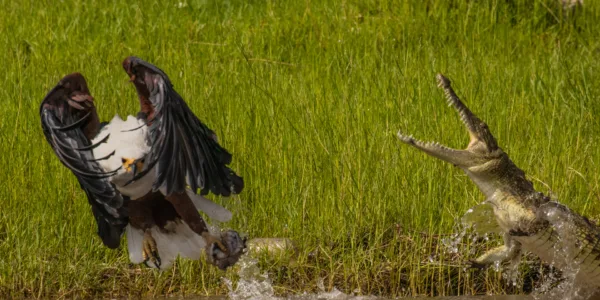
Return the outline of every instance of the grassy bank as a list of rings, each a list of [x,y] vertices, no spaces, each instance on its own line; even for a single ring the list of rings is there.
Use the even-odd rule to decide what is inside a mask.
[[[458,255],[449,253],[440,239],[454,232],[457,219],[470,207],[483,200],[483,196],[461,171],[401,144],[394,136],[398,129],[457,148],[466,145],[468,137],[455,113],[445,105],[443,94],[435,87],[434,74],[440,71],[449,77],[462,99],[487,122],[502,146],[543,192],[550,193],[580,213],[593,217],[600,216],[600,25],[600,3],[588,0],[584,9],[568,17],[551,1],[214,1],[191,0],[149,5],[137,0],[116,4],[111,1],[0,1],[0,50],[2,54],[0,81],[0,297],[21,297],[193,294],[212,295],[227,292],[221,277],[235,277],[235,269],[223,273],[200,262],[180,261],[172,271],[161,273],[129,264],[126,249],[108,250],[101,245],[88,204],[73,175],[59,162],[43,139],[38,113],[39,104],[48,90],[65,74],[76,71],[85,74],[102,120],[138,112],[136,95],[120,65],[123,58],[134,54],[158,65],[169,74],[177,90],[201,119],[216,131],[222,144],[234,154],[233,168],[246,179],[246,190],[237,198],[216,200],[235,212],[233,221],[225,225],[254,237],[288,237],[298,242],[299,254],[292,265],[288,259],[262,258],[261,267],[271,275],[278,294],[315,290],[319,279],[344,291],[387,296],[525,292],[538,277],[535,262],[522,265],[523,275],[515,287],[506,284],[500,273],[467,271],[457,265],[500,241],[465,241],[467,249]]]

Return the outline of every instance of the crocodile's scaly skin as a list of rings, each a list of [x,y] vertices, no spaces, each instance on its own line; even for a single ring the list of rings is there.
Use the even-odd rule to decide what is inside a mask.
[[[490,250],[472,262],[474,266],[487,266],[493,263],[512,261],[519,258],[522,250],[529,251],[568,274],[575,274],[575,282],[585,287],[600,287],[600,228],[583,217],[572,211],[565,206],[553,201],[534,189],[533,184],[525,178],[525,173],[514,164],[507,155],[497,144],[486,123],[473,114],[458,98],[452,88],[449,80],[439,73],[437,77],[439,85],[445,92],[448,103],[456,109],[470,136],[470,143],[465,150],[453,149],[434,142],[424,142],[399,132],[398,136],[400,140],[432,156],[450,163],[461,168],[486,196],[486,202],[492,206],[497,223],[504,233],[504,245]]]

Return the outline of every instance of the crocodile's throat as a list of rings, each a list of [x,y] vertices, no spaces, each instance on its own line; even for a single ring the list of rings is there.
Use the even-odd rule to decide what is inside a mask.
[[[525,207],[534,208],[548,201],[547,197],[535,190],[532,182],[527,179],[524,172],[520,169],[505,155],[502,159],[493,160],[486,164],[479,166],[468,168],[462,168],[469,177],[479,188],[489,201],[495,202],[499,199],[504,199],[507,197],[515,197],[522,200],[519,203]],[[500,193],[503,196],[499,198]]]

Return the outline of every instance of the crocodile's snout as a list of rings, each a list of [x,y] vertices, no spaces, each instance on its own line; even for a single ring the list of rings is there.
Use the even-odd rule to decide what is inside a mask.
[[[438,86],[443,89],[448,104],[456,110],[462,122],[468,131],[470,138],[467,148],[463,150],[449,148],[436,142],[425,142],[415,139],[410,135],[406,135],[401,132],[397,133],[400,140],[430,155],[448,162],[463,168],[469,168],[478,166],[487,163],[491,160],[498,158],[503,154],[502,150],[498,147],[496,140],[490,131],[487,124],[480,119],[458,98],[451,85],[451,81],[441,74],[437,74],[436,78],[438,82]]]

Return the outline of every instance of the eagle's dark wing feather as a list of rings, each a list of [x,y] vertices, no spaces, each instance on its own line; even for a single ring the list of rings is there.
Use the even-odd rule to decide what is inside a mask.
[[[65,76],[45,97],[40,108],[40,114],[43,131],[46,139],[63,165],[70,169],[77,178],[88,199],[98,226],[98,234],[105,245],[111,248],[115,248],[119,246],[121,234],[128,222],[126,207],[127,198],[122,196],[108,179],[115,172],[103,172],[93,156],[92,151],[94,145],[90,145],[90,139],[97,134],[99,126],[97,114],[83,76],[79,72]]]
[[[227,150],[220,146],[213,131],[200,121],[190,109],[182,98],[174,89],[167,75],[157,67],[136,57],[129,57],[122,64],[136,87],[141,105],[141,113],[145,114],[149,129],[151,151],[146,157],[144,171],[136,175],[135,180],[141,177],[155,166],[157,171],[157,178],[153,187],[155,191],[160,189],[167,196],[173,193],[184,193],[187,184],[195,193],[200,188],[202,195],[211,192],[217,195],[228,196],[232,193],[239,193],[243,188],[243,179],[226,166],[231,162],[232,156]]]

